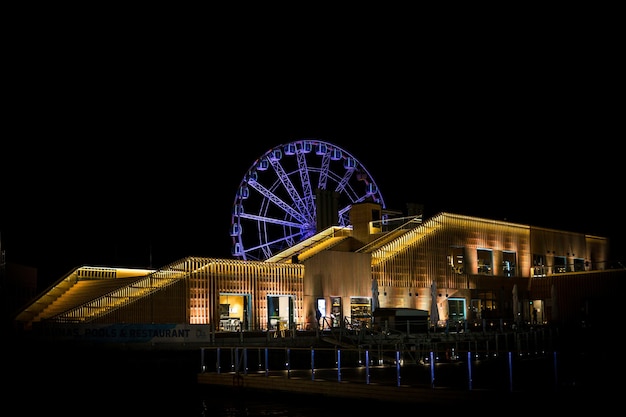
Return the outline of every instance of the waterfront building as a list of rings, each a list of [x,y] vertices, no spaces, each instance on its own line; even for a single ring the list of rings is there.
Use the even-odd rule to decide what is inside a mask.
[[[469,331],[474,328],[561,324],[578,326],[610,319],[611,304],[604,301],[607,293],[624,275],[624,270],[607,268],[609,241],[602,237],[443,212],[424,220],[421,215],[394,218],[385,216],[379,203],[364,202],[351,206],[351,226],[331,226],[265,261],[188,257],[156,269],[79,266],[47,288],[15,317],[22,330],[63,337],[144,342],[205,341],[217,332],[292,332],[348,326],[355,329],[377,326],[375,309],[412,309],[428,312],[430,327]]]

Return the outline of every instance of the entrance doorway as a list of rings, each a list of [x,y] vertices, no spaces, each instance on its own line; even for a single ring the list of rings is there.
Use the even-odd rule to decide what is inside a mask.
[[[248,323],[250,322],[249,313],[251,309],[249,305],[250,299],[249,295],[241,294],[236,294],[222,293],[219,298],[219,311],[220,315],[219,328],[222,331],[239,331],[248,330]]]
[[[448,298],[449,317],[449,321],[452,325],[452,323],[463,322],[466,320],[466,303],[464,298]]]
[[[275,330],[279,331],[290,330],[294,328],[293,296],[269,296],[267,300],[268,310],[268,321],[267,325],[269,330]]]

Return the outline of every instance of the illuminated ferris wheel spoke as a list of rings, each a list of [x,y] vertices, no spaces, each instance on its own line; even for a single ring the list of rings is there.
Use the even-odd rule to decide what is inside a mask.
[[[245,174],[236,193],[232,212],[230,232],[233,242],[232,255],[247,260],[265,260],[313,235],[332,224],[317,225],[317,197],[319,191],[328,191],[328,198],[333,198],[338,209],[336,221],[342,226],[349,226],[349,211],[353,204],[364,201],[373,201],[385,206],[382,197],[366,169],[351,154],[332,144],[314,139],[305,139],[274,147],[257,159]]]
[[[342,179],[339,183],[336,189],[337,192],[342,192],[347,184],[349,180],[352,176],[353,171],[348,170]]]
[[[264,244],[254,249],[259,250],[263,253],[264,259],[270,258],[274,254],[270,248],[277,246],[283,246],[290,247],[294,245],[296,241],[300,241],[303,239],[300,233],[288,236],[284,236],[284,237]],[[255,250],[250,250],[247,252],[252,252]]]
[[[275,241],[265,243],[265,244],[254,247],[247,248],[245,252],[254,252],[256,251],[270,248],[273,245],[291,241],[292,241],[299,236],[297,235],[293,235],[291,236],[287,236],[280,239],[274,240]],[[270,253],[269,250],[268,253]]]
[[[270,247],[278,243],[286,242],[291,242],[296,239],[299,238],[299,235],[297,234],[294,235],[286,236],[280,239],[277,239],[271,242],[268,242],[266,246]]]
[[[288,227],[297,228],[301,226],[301,223],[300,223],[273,218],[263,216],[244,213],[244,214],[240,215],[240,218],[243,219],[253,220],[259,222],[267,223],[275,225],[287,226]]]
[[[304,212],[310,214],[315,212],[315,205],[314,194],[311,185],[309,172],[308,167],[306,161],[306,157],[305,152],[302,151],[297,153],[297,159],[300,176],[303,192],[303,199],[305,203]]]
[[[349,224],[349,212],[352,206],[353,205],[349,205],[339,210],[338,214],[339,216],[339,220],[341,225],[345,225]]]
[[[338,184],[335,190],[336,192],[345,194],[345,195],[349,196],[350,202],[355,203],[361,198],[351,185],[350,186],[349,180],[352,179],[352,175],[346,174],[343,178],[335,176],[331,178],[338,183]],[[367,197],[367,195],[362,195],[362,197]]]
[[[279,198],[272,192],[256,182],[250,184],[250,186],[256,190],[270,201],[280,208],[286,213],[300,221],[302,223],[306,223],[307,219],[301,215],[301,213],[295,210],[285,202]]]
[[[326,190],[329,170],[330,164],[330,157],[328,153],[324,154],[324,155],[322,159],[321,172],[318,185],[319,189]]]
[[[285,172],[282,166],[278,161],[273,161],[272,165],[281,183],[294,203],[295,203],[300,213],[306,213],[306,208],[298,192],[291,181],[289,177]]]

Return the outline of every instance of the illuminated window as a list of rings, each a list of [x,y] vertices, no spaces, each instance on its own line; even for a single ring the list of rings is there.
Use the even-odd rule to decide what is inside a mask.
[[[464,247],[451,247],[448,257],[448,263],[452,269],[454,273],[461,274],[465,272],[464,259]]]
[[[478,249],[477,252],[478,265],[477,272],[478,274],[489,275],[493,275],[493,255],[491,250],[483,249]]]
[[[502,262],[503,275],[507,277],[511,277],[516,276],[516,252],[510,252],[504,251],[503,254],[503,264]]]
[[[547,272],[546,271],[545,259],[544,256],[537,254],[533,254],[533,276],[537,277],[540,276],[545,276]]]
[[[371,323],[371,298],[367,297],[351,297],[350,302],[351,320],[351,324],[356,327],[363,328],[368,327]]]

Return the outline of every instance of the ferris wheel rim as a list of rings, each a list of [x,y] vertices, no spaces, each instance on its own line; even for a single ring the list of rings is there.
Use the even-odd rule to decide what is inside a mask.
[[[372,176],[364,165],[353,155],[339,146],[321,139],[299,139],[272,147],[253,162],[246,172],[235,195],[231,216],[231,235],[233,246],[231,252],[234,257],[246,260],[264,260],[313,235],[317,227],[316,200],[318,191],[337,193],[342,204],[336,212],[339,225],[349,225],[348,213],[353,203],[371,200],[377,202],[385,209],[384,200]],[[260,203],[249,203],[252,194]],[[363,190],[356,189],[359,182],[365,185]],[[271,215],[270,210],[275,210],[277,215]],[[255,230],[250,231],[251,225]]]

